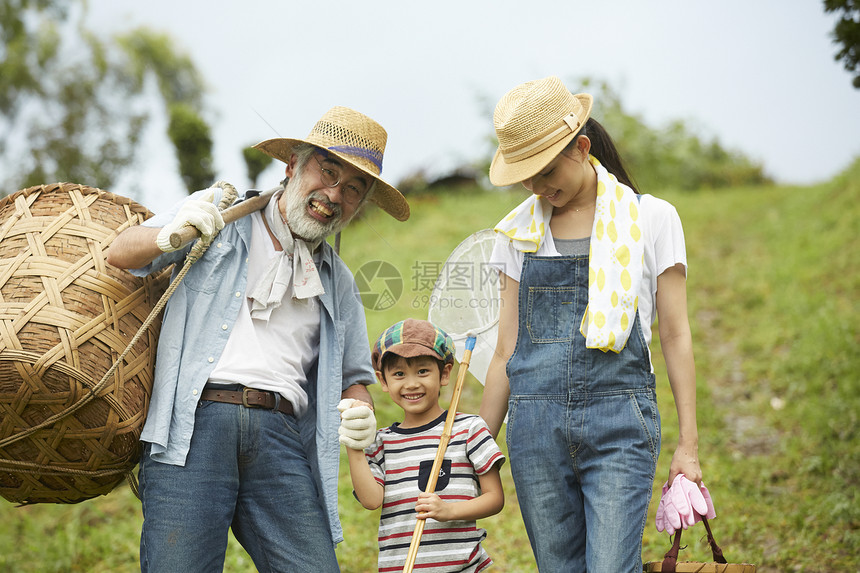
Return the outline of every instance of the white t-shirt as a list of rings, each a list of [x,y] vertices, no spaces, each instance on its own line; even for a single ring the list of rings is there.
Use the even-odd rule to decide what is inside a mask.
[[[253,320],[250,313],[250,300],[240,307],[239,315],[230,335],[224,351],[209,378],[209,383],[240,384],[251,388],[277,392],[291,402],[297,415],[301,415],[307,408],[308,398],[305,388],[307,381],[307,372],[318,358],[320,330],[320,313],[318,297],[295,301],[287,294],[281,306],[273,310],[268,321]],[[251,213],[252,229],[246,290],[251,288],[263,273],[276,252],[259,212]]]
[[[679,263],[683,265],[686,273],[686,252],[682,224],[675,208],[668,202],[650,195],[641,195],[640,207],[644,244],[644,274],[640,289],[638,310],[645,343],[650,346],[652,335],[652,326],[656,313],[657,276]],[[513,247],[510,238],[497,232],[496,241],[490,260],[490,264],[515,281],[520,282],[524,254]],[[538,256],[558,256],[550,229],[547,225],[545,238],[534,254]]]

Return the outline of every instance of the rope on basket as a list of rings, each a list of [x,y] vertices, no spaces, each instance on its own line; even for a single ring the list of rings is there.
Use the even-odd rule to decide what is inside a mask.
[[[0,449],[25,438],[39,430],[49,426],[75,412],[96,398],[98,393],[105,387],[118,367],[137,342],[146,332],[167,303],[193,264],[199,260],[209,247],[216,234],[207,241],[198,239],[187,255],[183,266],[125,348],[99,382],[82,398],[64,410],[29,428],[0,441]],[[123,473],[133,493],[140,500],[137,480],[133,473],[132,469],[82,470],[71,468],[61,468],[16,460],[0,460],[0,466],[14,466],[16,470],[22,473],[55,475],[70,474],[98,477]],[[223,194],[218,206],[219,211],[223,211],[235,201],[238,195],[234,186],[224,181],[219,181],[211,186],[223,189]]]

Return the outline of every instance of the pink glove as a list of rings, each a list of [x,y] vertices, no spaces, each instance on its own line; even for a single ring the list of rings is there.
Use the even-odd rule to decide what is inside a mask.
[[[680,528],[688,528],[701,520],[702,515],[709,519],[715,517],[715,513],[712,500],[706,487],[698,487],[680,473],[673,481],[672,487],[668,487],[668,482],[664,483],[662,489],[662,495],[655,518],[655,523],[658,531],[667,531],[670,535]]]
[[[655,517],[655,522],[657,530],[661,532],[665,530],[669,534],[671,535],[676,531],[668,522],[666,518],[665,511],[666,494],[668,490],[668,482],[665,482],[662,487],[662,493]]]
[[[683,476],[679,474],[668,488],[662,498],[664,518],[664,522],[667,532],[671,533],[683,527],[686,528],[685,521],[685,517],[691,513],[691,508],[689,502],[680,485],[678,485]]]
[[[705,499],[699,487],[681,474],[676,479],[673,485],[679,486],[687,503],[686,505],[688,509],[686,513],[681,514],[683,522],[682,527],[686,528],[693,525],[697,522],[696,518],[706,514],[708,509]]]
[[[709,520],[715,518],[716,515],[712,499],[710,495],[708,490],[703,483],[700,488],[701,492],[706,504],[707,509],[706,512],[701,515],[696,513],[695,517],[694,515],[696,524],[701,521],[702,515]]]

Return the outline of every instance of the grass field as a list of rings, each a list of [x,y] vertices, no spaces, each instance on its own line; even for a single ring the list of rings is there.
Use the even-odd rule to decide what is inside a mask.
[[[714,533],[729,560],[757,563],[761,572],[855,572],[860,570],[860,506],[856,497],[860,478],[860,442],[857,431],[860,408],[860,368],[857,297],[860,256],[855,249],[860,219],[860,161],[841,176],[818,186],[753,188],[688,193],[656,192],[676,206],[684,223],[690,271],[688,293],[698,373],[700,452],[705,480],[713,496],[718,516],[713,522]],[[427,300],[435,273],[455,246],[470,233],[492,225],[523,198],[523,192],[460,191],[412,198],[413,217],[403,224],[372,210],[343,233],[342,255],[355,272],[367,261],[387,261],[399,269],[404,288],[392,308],[367,311],[370,339],[397,319],[427,316]],[[137,547],[141,520],[139,503],[124,485],[109,495],[73,506],[41,505],[17,508],[0,499],[0,572],[122,572],[138,570]],[[490,533],[485,545],[500,571],[526,572],[535,570],[507,466],[502,471],[507,501],[504,512],[480,523]],[[343,572],[375,571],[377,512],[364,511],[352,497],[345,461],[341,472],[340,509],[347,540],[337,549]],[[665,479],[677,434],[677,423],[658,341],[654,341],[653,350],[663,424],[663,445],[654,492]],[[669,546],[669,539],[653,528],[654,498],[645,537],[644,560],[658,560]],[[688,546],[680,559],[709,559],[703,531],[700,526],[684,536]],[[232,572],[255,570],[245,552],[231,539],[226,570]],[[459,409],[476,413],[480,400],[481,384],[469,378]],[[379,425],[396,422],[398,412],[375,387]]]

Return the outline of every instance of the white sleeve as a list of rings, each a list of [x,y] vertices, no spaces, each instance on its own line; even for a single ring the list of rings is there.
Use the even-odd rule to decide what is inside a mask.
[[[666,270],[680,263],[687,269],[687,261],[684,234],[680,218],[674,206],[664,200],[648,195],[642,197],[643,205],[643,212],[648,218],[647,224],[650,232],[653,248],[653,263],[654,277],[658,276]]]
[[[384,444],[384,439],[382,435],[382,430],[378,430],[376,436],[374,444],[367,447],[364,451],[371,473],[377,482],[384,486],[385,484],[385,467]]]
[[[510,238],[501,233],[497,232],[495,244],[489,260],[489,265],[514,280],[520,282],[523,258],[523,254],[514,248]]]
[[[664,200],[648,195],[642,195],[641,206],[644,246],[644,259],[643,280],[639,295],[639,314],[646,343],[650,344],[652,335],[651,330],[656,310],[657,277],[666,270],[679,263],[684,265],[685,273],[687,269],[685,243],[680,218],[675,208]]]

